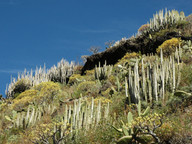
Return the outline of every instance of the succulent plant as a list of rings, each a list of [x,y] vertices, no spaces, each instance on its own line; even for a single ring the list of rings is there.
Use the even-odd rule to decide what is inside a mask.
[[[99,64],[98,68],[96,65],[95,68],[95,79],[102,80],[106,79],[111,75],[113,66],[109,65],[108,66],[106,60],[105,63],[102,68],[100,65],[100,61]]]
[[[18,86],[18,82],[22,80],[24,82],[19,85],[24,84],[27,89],[30,87],[35,86],[41,83],[42,82],[54,81],[55,82],[67,83],[68,78],[72,75],[76,66],[74,62],[69,63],[69,62],[63,59],[56,65],[58,66],[56,66],[51,67],[48,71],[45,66],[44,64],[44,67],[36,68],[35,72],[34,73],[32,69],[29,73],[26,69],[25,69],[23,73],[18,73],[18,77],[16,78],[11,78],[11,81],[9,85],[8,84],[5,91],[7,98],[14,97],[15,91],[15,90]],[[22,92],[24,91],[20,91],[18,92]]]
[[[119,129],[114,126],[112,126],[114,129],[123,134],[123,135],[124,136],[117,140],[117,142],[119,144],[128,144],[133,142],[131,141],[145,142],[144,137],[145,139],[145,135],[138,135],[140,131],[139,129],[135,127],[133,123],[134,121],[133,116],[131,112],[129,112],[127,116],[127,121],[126,125],[123,121],[121,121],[122,123],[122,127],[120,128]],[[139,102],[137,106],[138,112],[139,117],[144,117],[148,115],[150,110],[150,107],[147,107],[146,109],[142,114],[141,109],[141,103]]]

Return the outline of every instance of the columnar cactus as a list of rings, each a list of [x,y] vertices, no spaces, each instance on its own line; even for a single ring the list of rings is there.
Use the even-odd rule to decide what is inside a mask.
[[[185,19],[185,17],[184,12],[180,12],[179,14],[179,12],[175,10],[169,11],[168,12],[166,8],[165,11],[165,12],[162,10],[159,11],[159,13],[154,14],[152,19],[150,19],[149,25],[149,29],[145,30],[149,32],[152,31],[158,31],[158,30],[166,28],[168,26],[170,26],[176,23]]]
[[[134,69],[132,65],[128,65],[127,71],[128,73],[128,81],[126,77],[125,80],[125,87],[126,97],[130,96],[131,102],[136,103],[137,103],[141,100],[144,100],[151,103],[154,101],[158,101],[161,99],[163,103],[165,99],[165,93],[168,91],[174,93],[180,81],[180,75],[181,63],[177,59],[180,59],[179,52],[177,51],[176,50],[175,55],[173,55],[168,58],[163,57],[163,54],[161,50],[160,57],[160,59],[157,55],[153,56],[149,56],[156,60],[151,62],[147,57],[143,56],[142,60],[138,59],[137,59],[134,65]],[[139,65],[139,61],[141,61],[141,67],[137,66]],[[176,72],[178,73],[178,77],[176,77]],[[175,63],[175,58],[178,61],[176,62]]]
[[[25,80],[30,87],[35,86],[41,83],[42,82],[54,81],[57,82],[65,83],[67,82],[67,78],[73,74],[75,66],[75,63],[73,62],[69,63],[69,62],[63,59],[57,64],[57,66],[50,67],[50,70],[47,70],[45,66],[45,64],[43,68],[36,68],[35,72],[34,73],[32,69],[29,73],[26,69],[25,69],[23,73],[18,73],[18,77],[16,78],[11,78],[11,81],[9,85],[7,85],[5,92],[8,98],[13,97],[15,93],[14,94],[14,90],[18,82],[18,81]]]
[[[95,68],[95,79],[102,80],[106,79],[111,75],[113,66],[109,65],[108,66],[105,60],[105,63],[102,68],[100,65],[100,61],[99,64],[98,68],[96,65]]]

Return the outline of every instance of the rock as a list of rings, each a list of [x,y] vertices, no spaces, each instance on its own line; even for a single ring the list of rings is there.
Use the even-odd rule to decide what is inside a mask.
[[[166,40],[170,39],[174,37],[181,37],[181,39],[186,40],[192,40],[192,37],[188,37],[180,36],[179,33],[175,32],[166,32],[165,35],[157,37],[153,39],[150,39],[149,36],[142,36],[144,35],[139,36],[136,38],[129,39],[124,42],[122,42],[119,46],[115,46],[106,50],[106,51],[96,54],[87,57],[87,61],[83,67],[82,69],[82,73],[83,75],[86,70],[90,70],[96,67],[94,66],[97,65],[97,67],[100,61],[102,67],[105,63],[106,60],[107,64],[114,65],[120,59],[128,52],[141,52],[141,54],[157,53],[156,52],[156,48],[160,45]],[[147,38],[147,42],[146,40]]]

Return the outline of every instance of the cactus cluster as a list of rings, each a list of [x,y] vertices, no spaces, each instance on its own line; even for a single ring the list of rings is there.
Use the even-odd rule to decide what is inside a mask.
[[[72,75],[74,71],[75,63],[73,62],[69,63],[69,62],[63,59],[57,64],[57,66],[54,65],[53,68],[52,66],[48,72],[48,79],[55,82],[65,83],[67,82],[67,78]]]
[[[148,23],[140,27],[140,28],[136,34],[133,34],[133,36],[129,38],[124,37],[124,38],[115,42],[114,43],[112,47],[119,46],[126,42],[126,40],[138,37],[140,35],[143,33],[157,32],[158,31],[162,29],[168,28],[177,23],[185,20],[185,15],[183,11],[180,12],[180,13],[176,10],[170,10],[164,9],[166,10],[161,10],[155,14],[153,16]]]
[[[17,78],[11,78],[11,81],[9,85],[8,84],[5,91],[7,98],[14,97],[15,92],[14,91],[15,87],[16,89],[16,83],[21,80],[24,80],[28,82],[27,84],[31,86],[32,87],[37,85],[41,83],[42,82],[52,81],[57,82],[66,83],[69,76],[73,74],[73,70],[75,67],[75,63],[73,62],[69,63],[69,62],[63,59],[56,65],[58,66],[56,66],[51,67],[48,71],[45,66],[44,64],[44,67],[36,68],[35,72],[32,70],[29,72],[25,69],[23,73],[18,73],[18,74]]]
[[[138,101],[143,100],[145,100],[148,104],[148,102],[152,103],[154,101],[159,101],[160,98],[164,103],[165,97],[165,95],[167,91],[174,93],[176,89],[180,82],[180,72],[182,65],[181,61],[182,49],[179,47],[176,51],[173,56],[171,56],[168,58],[163,58],[163,53],[161,49],[160,59],[157,55],[151,57],[152,58],[153,57],[154,59],[155,60],[151,61],[145,56],[144,56],[140,59],[136,59],[135,65],[133,66],[129,66],[125,69],[128,71],[128,78],[125,79],[125,85],[126,97],[128,97],[129,101],[129,102],[138,103]]]
[[[74,100],[74,101],[73,105],[64,105],[64,110],[61,121],[63,126],[63,129],[66,129],[69,124],[71,126],[70,131],[71,132],[78,132],[78,130],[83,129],[89,130],[88,129],[96,127],[97,125],[101,120],[103,118],[106,120],[110,119],[109,118],[109,102],[107,103],[102,103],[100,99],[96,104],[94,98],[92,98],[91,102],[88,102],[87,98],[81,98]],[[41,104],[43,105],[39,105],[35,107],[33,106],[29,106],[26,112],[25,111],[19,112],[13,111],[13,114],[11,118],[9,116],[5,116],[5,118],[13,123],[13,127],[19,128],[23,128],[24,129],[30,126],[34,126],[36,122],[40,121],[43,116],[46,115],[51,115],[55,112],[56,108],[55,104],[51,104],[47,106],[46,103]]]
[[[152,19],[150,19],[149,25],[149,29],[146,30],[146,32],[155,31],[160,31],[158,30],[163,29],[167,27],[168,26],[173,26],[171,25],[175,24],[180,21],[185,20],[185,16],[184,12],[180,12],[180,14],[177,10],[167,11],[167,9],[165,9],[165,12],[162,10],[159,11],[159,13],[154,14]]]
[[[19,112],[17,112],[13,110],[12,118],[8,117],[10,116],[5,116],[5,118],[13,123],[13,127],[19,128],[23,128],[24,129],[30,126],[33,126],[36,122],[41,120],[42,116],[46,114],[51,115],[55,110],[56,108],[57,107],[52,104],[53,105],[49,105],[47,106],[44,102],[44,104],[40,106],[40,105],[36,107],[33,106],[29,106],[26,111],[25,113],[25,111]]]
[[[105,80],[105,79],[109,78],[110,74],[111,75],[113,67],[112,65],[107,65],[106,60],[105,63],[102,68],[100,65],[100,61],[99,64],[99,66],[97,66],[99,67],[95,66],[95,79],[101,80]]]
[[[108,103],[103,105],[100,99],[97,105],[94,100],[94,98],[92,98],[91,102],[89,102],[85,99],[87,98],[81,98],[76,100],[75,99],[73,106],[69,105],[65,105],[65,113],[63,118],[63,122],[67,124],[68,123],[72,124],[71,125],[71,132],[75,131],[76,133],[78,129],[83,129],[87,130],[91,128],[94,128],[101,120],[103,118],[106,120],[110,119],[109,118],[109,101]]]

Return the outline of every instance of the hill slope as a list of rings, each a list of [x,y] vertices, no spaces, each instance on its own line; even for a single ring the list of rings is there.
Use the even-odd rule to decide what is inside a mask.
[[[190,17],[185,18],[184,13],[173,10],[164,13],[161,11],[155,15],[145,29],[141,29],[136,37],[128,39],[124,39],[114,44],[114,46],[101,53],[93,55],[87,58],[86,64],[82,67],[63,60],[49,70],[45,68],[40,68],[33,72],[25,72],[12,81],[7,89],[7,98],[0,101],[0,143],[47,143],[59,144],[62,143],[99,143],[103,144],[114,143],[144,143],[190,144],[192,141],[192,78],[192,45],[191,41],[192,35]]]

